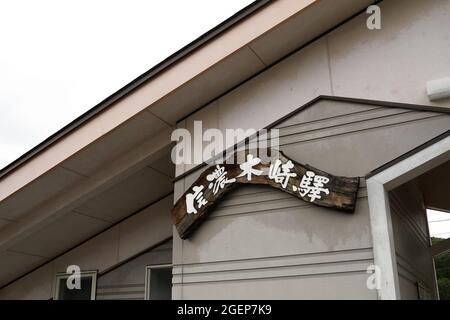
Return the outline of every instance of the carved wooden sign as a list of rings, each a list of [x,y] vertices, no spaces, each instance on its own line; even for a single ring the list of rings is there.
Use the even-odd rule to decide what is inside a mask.
[[[350,213],[354,213],[359,183],[359,176],[353,178],[334,176],[308,165],[303,165],[287,157],[281,152],[277,150],[272,152],[271,156],[259,158],[256,154],[248,151],[240,157],[245,160],[239,164],[235,164],[238,154],[234,154],[233,164],[227,163],[209,166],[175,204],[172,210],[172,219],[181,238],[186,239],[201,223],[225,194],[241,184],[259,184],[268,185],[286,192],[314,205],[331,208],[341,211]]]

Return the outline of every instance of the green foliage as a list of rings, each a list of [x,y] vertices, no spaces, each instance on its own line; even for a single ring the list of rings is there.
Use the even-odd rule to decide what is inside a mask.
[[[450,253],[441,255],[435,258],[435,262],[436,274],[438,282],[439,291],[440,299],[443,300],[450,300]],[[446,240],[439,238],[431,238],[433,246],[441,241]]]
[[[438,279],[438,283],[440,299],[443,300],[450,300],[450,279],[446,278],[440,278],[442,279]]]

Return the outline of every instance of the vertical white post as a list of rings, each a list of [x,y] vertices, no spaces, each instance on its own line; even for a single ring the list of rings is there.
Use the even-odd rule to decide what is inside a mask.
[[[378,181],[372,179],[368,179],[367,184],[370,218],[374,257],[374,264],[380,268],[380,282],[381,286],[378,290],[378,298],[384,300],[389,300],[400,299],[400,294],[395,250],[390,209],[388,195],[383,184]]]

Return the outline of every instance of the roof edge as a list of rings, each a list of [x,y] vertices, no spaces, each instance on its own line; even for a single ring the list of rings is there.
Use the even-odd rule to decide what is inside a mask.
[[[261,8],[271,2],[271,0],[256,0],[250,4],[183,47],[118,90],[87,111],[41,142],[4,167],[0,169],[0,180],[20,166],[64,136],[82,125],[86,122],[124,97],[163,71],[171,66],[209,41],[218,36]]]
[[[396,158],[395,158],[388,162],[378,167],[366,174],[365,178],[366,180],[378,174],[400,162],[419,152],[436,143],[450,136],[450,130],[448,130],[431,139],[420,145],[410,150]]]
[[[352,103],[357,103],[369,105],[374,105],[383,107],[398,108],[422,111],[427,112],[433,112],[450,114],[450,108],[444,107],[423,105],[404,103],[368,99],[345,97],[341,96],[319,95],[279,119],[261,129],[270,129],[285,121],[289,118],[295,115],[318,102],[323,100],[332,101]],[[175,177],[172,181],[175,182],[187,176],[208,164],[204,162]],[[255,137],[259,132],[258,130],[256,133],[237,143],[223,151],[222,154],[224,156],[231,150],[244,144]]]

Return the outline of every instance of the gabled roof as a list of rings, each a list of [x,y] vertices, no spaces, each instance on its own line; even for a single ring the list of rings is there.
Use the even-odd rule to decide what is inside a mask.
[[[123,98],[132,91],[136,89],[149,80],[175,63],[196,50],[204,44],[222,33],[261,8],[270,2],[270,0],[255,0],[255,1],[216,26],[174,53],[123,87],[118,90],[62,128],[34,147],[6,166],[0,169],[0,179],[43,150],[59,139],[68,134],[76,128],[81,126],[99,113],[108,108],[117,101]]]
[[[254,3],[162,62],[117,92],[0,171],[0,202],[12,196],[30,184],[40,179],[66,162],[78,161],[81,153],[90,148],[94,149],[120,128],[126,130],[150,115],[152,121],[161,126],[155,131],[162,134],[162,127],[168,129],[180,119],[215,100],[291,55],[363,12],[372,1],[368,0],[341,0],[338,7],[334,5],[334,0],[265,1],[261,0]],[[310,27],[304,29],[304,24]]]
[[[387,101],[366,99],[325,95],[320,95],[305,104],[297,108],[288,114],[270,124],[262,129],[269,129],[274,128],[279,124],[308,108],[312,106],[320,101],[324,100],[340,102],[355,103],[369,105],[380,106],[390,108],[398,108],[405,109],[428,112],[433,112],[450,114],[450,108],[443,107],[422,105],[405,103],[391,102]],[[204,162],[177,176],[173,181],[177,181],[187,176],[196,171],[200,168],[208,164]],[[223,152],[223,156],[230,152],[230,151],[254,138],[259,132],[232,146]],[[449,135],[450,131],[449,131],[433,139],[421,146],[416,148],[420,148],[416,152],[435,142],[439,141],[434,139],[442,139],[446,137],[445,134]],[[366,176],[367,178],[380,171],[382,167],[375,169]],[[388,163],[391,165],[395,163],[394,161],[399,161],[405,157],[410,156],[408,151],[408,155],[401,156],[399,160],[395,159]],[[413,152],[416,149],[409,151]]]
[[[366,6],[374,1],[367,0],[341,0],[339,6],[329,6],[335,0],[315,0],[257,1],[228,20],[156,66],[102,102],[0,172],[0,202],[7,198],[20,199],[30,184],[38,183],[42,186],[56,185],[60,194],[52,198],[47,189],[39,195],[39,208],[26,208],[17,219],[21,224],[6,226],[0,233],[0,249],[7,248],[19,238],[34,234],[41,228],[73,205],[78,205],[94,194],[129,177],[129,173],[143,164],[147,166],[150,152],[157,153],[167,146],[160,142],[168,143],[169,139],[162,131],[172,131],[171,125],[206,105],[286,58],[365,10]],[[130,136],[143,134],[138,129],[145,122],[160,121],[161,126],[153,129],[153,140],[145,141],[145,148],[140,144],[132,144],[133,152],[124,152],[121,164],[113,167],[111,158],[98,160],[101,155],[96,148],[100,145],[109,151],[117,146],[102,143],[116,133],[116,137],[124,132]],[[82,173],[81,182],[69,187],[57,185],[63,178],[51,176],[52,170],[64,166],[67,162],[87,155],[84,161],[97,160],[103,164],[102,171],[89,174]],[[379,101],[328,96],[319,96],[294,111],[299,112],[322,99],[446,113],[450,110],[443,108]],[[315,25],[300,34],[298,25]],[[188,101],[190,92],[195,92],[195,100]],[[214,84],[213,88],[203,90],[205,84]],[[223,70],[227,70],[227,77],[223,77]],[[268,126],[273,127],[284,118]],[[74,168],[69,166],[63,170],[69,171]]]
[[[334,5],[334,0],[279,0],[275,1],[257,1],[200,38],[156,66],[126,86],[68,125],[13,163],[0,171],[0,202],[2,206],[0,224],[0,253],[5,253],[15,245],[24,242],[43,247],[46,243],[32,240],[45,228],[56,228],[54,221],[70,223],[66,216],[88,201],[99,201],[97,197],[125,182],[129,182],[143,170],[156,174],[159,159],[170,150],[170,134],[177,121],[275,65],[283,59],[308,45],[364,11],[371,0],[341,0],[338,7]],[[31,270],[35,264],[14,258],[3,258],[13,265],[20,265],[21,271],[13,267],[0,273],[2,283],[8,283],[27,270]],[[70,246],[64,242],[65,250],[78,243],[70,237]],[[87,228],[92,224],[84,223],[78,228]],[[167,174],[164,179],[173,189]],[[131,214],[128,206],[122,215]],[[146,177],[146,182],[156,179]],[[6,273],[12,270],[15,275]],[[44,256],[50,258],[50,253]]]

